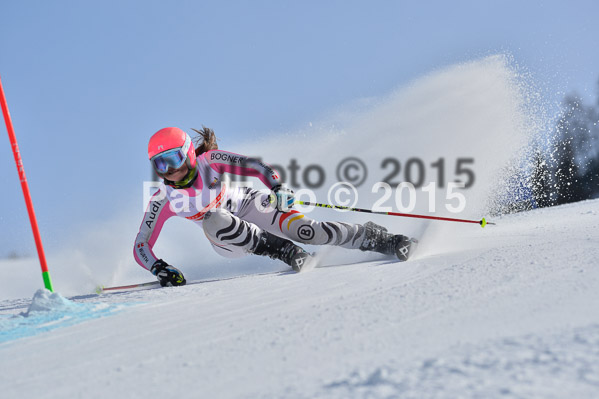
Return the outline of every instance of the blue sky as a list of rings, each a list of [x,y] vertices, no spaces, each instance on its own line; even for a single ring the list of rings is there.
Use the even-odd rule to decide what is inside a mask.
[[[271,133],[294,131],[352,101],[385,95],[416,78],[444,66],[497,53],[510,53],[518,67],[527,72],[549,105],[559,101],[566,92],[577,91],[589,101],[595,97],[599,72],[599,54],[597,48],[599,4],[593,1],[412,2],[402,1],[232,1],[228,2],[188,1],[1,1],[0,6],[0,74],[4,86],[46,246],[58,245],[66,232],[124,212],[139,212],[140,181],[150,177],[145,147],[149,136],[161,127],[175,125],[186,129],[204,124],[217,130],[222,148]],[[3,127],[0,139],[1,184],[4,190],[0,220],[0,258],[13,250],[33,255],[33,241],[7,136]],[[117,199],[115,189],[126,193]]]

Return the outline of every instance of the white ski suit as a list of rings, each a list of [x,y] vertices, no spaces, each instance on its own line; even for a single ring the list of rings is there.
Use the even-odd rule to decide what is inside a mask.
[[[160,190],[153,195],[147,207],[134,247],[134,257],[138,264],[149,270],[157,259],[152,249],[166,220],[174,216],[183,217],[200,225],[216,251],[226,257],[238,257],[250,253],[256,246],[262,229],[279,236],[303,243],[317,245],[331,244],[349,248],[359,248],[364,240],[364,226],[337,222],[319,222],[309,218],[296,210],[281,212],[271,205],[269,198],[270,192],[263,192],[249,188],[229,188],[222,180],[223,173],[231,173],[237,175],[258,177],[269,190],[280,184],[278,176],[270,166],[255,159],[232,153],[219,150],[211,150],[198,156],[196,166],[198,174],[191,187],[182,190],[170,185],[162,185]]]

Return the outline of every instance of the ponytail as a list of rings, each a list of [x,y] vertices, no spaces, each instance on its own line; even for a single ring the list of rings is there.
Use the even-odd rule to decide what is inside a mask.
[[[204,126],[203,125],[201,130],[191,129],[200,135],[193,139],[196,149],[195,148],[196,157],[208,151],[218,149],[217,139],[213,130]]]

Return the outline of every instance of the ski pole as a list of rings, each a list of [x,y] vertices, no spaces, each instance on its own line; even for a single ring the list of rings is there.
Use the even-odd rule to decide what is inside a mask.
[[[0,103],[8,133],[14,156],[28,213],[40,262],[44,284],[46,289],[53,292],[53,288],[43,248],[40,234],[26,177],[25,172],[18,145],[7,104],[1,80],[0,78]]]
[[[495,225],[495,223],[487,222],[485,218],[478,220],[474,220],[451,218],[422,215],[393,212],[382,212],[359,208],[354,208],[343,206],[318,203],[314,203],[303,201],[296,201],[296,203],[301,205],[334,209],[375,214],[387,215],[405,217],[428,219],[444,221],[468,223],[478,224],[483,228],[487,225]]]

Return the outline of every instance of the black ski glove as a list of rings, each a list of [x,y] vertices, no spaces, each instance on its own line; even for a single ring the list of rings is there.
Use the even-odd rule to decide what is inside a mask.
[[[162,287],[171,286],[178,286],[185,285],[186,281],[181,271],[174,267],[169,265],[165,262],[160,259],[155,262],[151,268],[152,274],[156,276]]]

